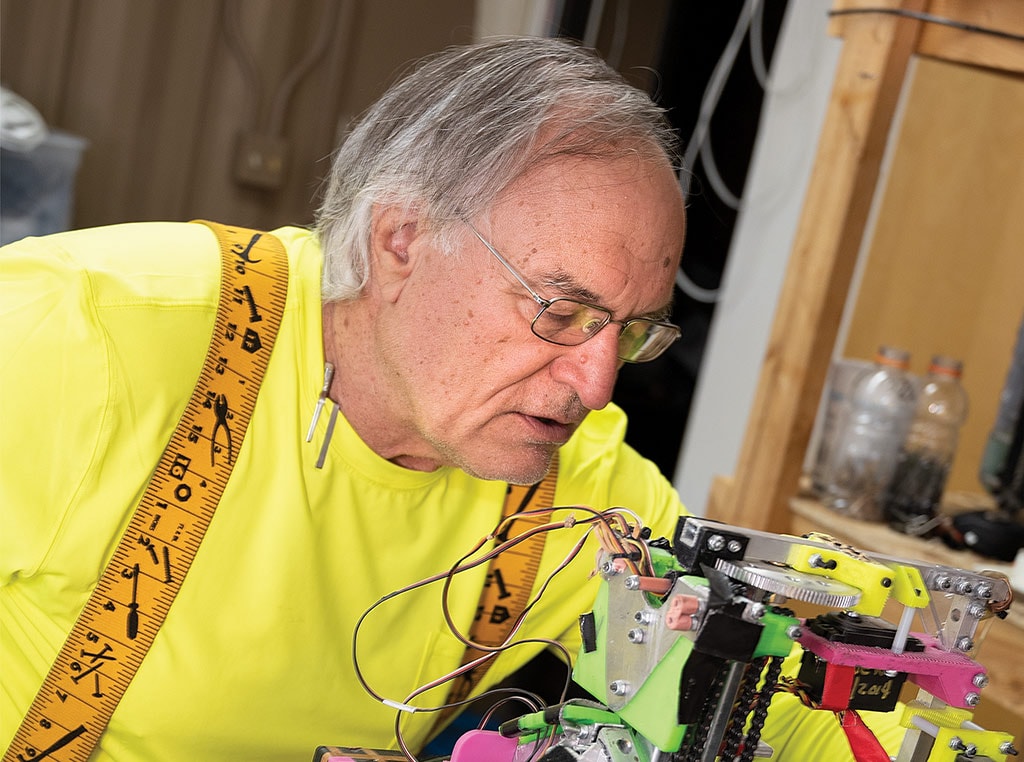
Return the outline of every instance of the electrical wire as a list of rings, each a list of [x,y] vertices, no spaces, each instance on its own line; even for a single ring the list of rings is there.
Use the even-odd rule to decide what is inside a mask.
[[[275,92],[267,124],[268,135],[280,135],[283,130],[285,115],[290,101],[297,86],[326,53],[337,24],[339,3],[335,0],[326,0],[318,28],[318,32],[313,44],[304,58],[289,71]]]
[[[753,15],[754,8],[759,4],[760,0],[745,0],[732,34],[712,72],[702,98],[696,125],[684,153],[682,180],[684,196],[689,196],[690,180],[691,174],[688,170],[693,167],[702,145],[707,139],[710,129],[711,119],[717,107],[721,95]]]
[[[924,22],[947,26],[968,32],[987,35],[1018,42],[1024,42],[1024,35],[993,28],[986,27],[928,13],[903,9],[875,7],[836,9],[828,11],[830,16],[873,14],[890,15],[908,18]]]
[[[239,10],[239,0],[224,0],[222,7],[222,16],[223,30],[229,53],[234,57],[239,65],[244,80],[252,99],[248,105],[249,114],[246,119],[246,123],[255,124],[262,107],[262,83],[254,57],[245,41],[241,31],[242,25]]]
[[[733,67],[744,38],[761,6],[761,0],[745,0],[733,30],[705,88],[701,101],[697,122],[686,147],[679,176],[684,198],[688,198],[696,160],[699,155],[710,185],[718,197],[731,208],[737,209],[741,199],[731,192],[718,171],[710,144],[710,126],[720,98]],[[695,284],[680,265],[677,271],[675,280],[678,288],[690,298],[702,303],[715,303],[720,295],[721,288],[708,289]],[[763,52],[760,59],[763,65]]]
[[[412,702],[422,694],[453,680],[484,664],[510,648],[531,644],[540,644],[560,651],[567,665],[571,660],[568,652],[559,641],[543,638],[525,638],[514,640],[527,615],[542,597],[555,577],[577,558],[589,537],[595,535],[604,551],[637,573],[653,574],[649,551],[642,541],[643,526],[636,514],[626,509],[614,508],[602,512],[586,506],[576,505],[521,511],[502,519],[495,528],[447,570],[410,584],[384,596],[366,609],[356,622],[352,638],[352,663],[357,680],[365,691],[377,701],[397,709],[395,724],[396,740],[402,752],[410,762],[418,761],[408,746],[401,731],[402,714],[409,712],[436,712],[503,694],[526,695],[544,705],[538,696],[516,689],[490,689],[479,695],[434,707],[413,706]],[[467,647],[481,651],[482,655],[467,662],[451,672],[416,688],[401,703],[388,699],[372,688],[359,666],[358,653],[359,634],[365,620],[378,606],[399,596],[438,581],[443,581],[442,610],[446,624],[454,636]],[[455,575],[478,567],[537,534],[586,525],[586,531],[561,561],[548,575],[512,625],[503,643],[493,646],[476,643],[460,631],[452,618],[448,600],[451,583]],[[531,527],[513,537],[500,541],[489,551],[477,555],[486,544],[504,536],[513,522],[519,519],[572,510],[566,519]],[[560,698],[564,701],[572,677],[568,670]],[[586,514],[580,519],[576,513]]]
[[[270,111],[264,124],[264,130],[268,135],[279,136],[283,133],[285,115],[296,88],[326,53],[338,24],[340,6],[344,5],[346,14],[351,13],[351,3],[325,0],[315,39],[304,57],[288,70],[272,96]],[[222,21],[228,50],[238,63],[247,87],[252,94],[252,102],[249,106],[250,116],[245,122],[252,125],[258,124],[263,102],[263,84],[255,58],[243,35],[240,10],[240,0],[224,0],[222,7]]]

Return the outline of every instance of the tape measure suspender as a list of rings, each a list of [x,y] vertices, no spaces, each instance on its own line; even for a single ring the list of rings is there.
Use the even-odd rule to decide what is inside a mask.
[[[469,635],[472,641],[488,646],[499,646],[506,640],[514,623],[528,603],[544,549],[546,534],[541,533],[494,558],[488,568],[487,578]],[[554,501],[558,470],[558,457],[557,452],[548,473],[541,482],[529,486],[509,485],[503,509],[503,519],[525,510],[552,508]],[[447,703],[462,701],[478,685],[492,663],[493,659],[477,667],[456,680],[449,691]],[[509,528],[508,535],[514,537],[531,527],[547,523],[550,519],[549,513],[517,518]],[[463,665],[483,655],[482,650],[467,648],[462,660]],[[438,729],[454,714],[453,710],[440,712],[434,729]]]
[[[220,294],[212,340],[194,392],[110,561],[55,660],[41,688],[3,758],[4,762],[36,762],[43,759],[80,762],[87,760],[152,643],[180,587],[225,488],[253,412],[285,306],[288,283],[288,262],[282,243],[270,234],[203,221],[217,235],[222,257]]]

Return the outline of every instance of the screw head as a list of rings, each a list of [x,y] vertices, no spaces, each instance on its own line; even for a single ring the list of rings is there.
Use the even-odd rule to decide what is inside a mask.
[[[964,702],[969,706],[973,707],[977,706],[980,702],[980,695],[975,692],[971,692],[966,694],[964,698]]]
[[[629,692],[629,683],[624,680],[615,680],[610,683],[609,690],[613,695],[624,696]]]
[[[969,636],[964,636],[956,641],[956,647],[958,650],[966,652],[972,650],[974,646],[974,642]]]
[[[639,628],[633,628],[628,631],[627,637],[630,642],[635,644],[639,644],[643,642],[645,638],[645,633],[643,629]]]
[[[626,589],[631,590],[638,590],[640,586],[640,581],[639,577],[635,575],[631,575],[625,579],[625,585]]]
[[[727,547],[728,550],[733,553],[739,553],[742,549],[742,544],[738,539],[733,539],[728,542]]]
[[[721,551],[726,545],[725,538],[717,534],[713,534],[707,538],[707,548],[715,552]]]
[[[985,688],[989,683],[989,676],[985,673],[977,673],[972,679],[972,684],[981,689]]]

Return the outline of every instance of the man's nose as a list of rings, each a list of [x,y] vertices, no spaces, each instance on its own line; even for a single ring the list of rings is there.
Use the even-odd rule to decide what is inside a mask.
[[[596,410],[603,408],[611,401],[618,371],[623,363],[618,357],[620,326],[610,323],[585,343],[568,347],[552,364],[552,374],[556,381],[570,386],[587,409]]]

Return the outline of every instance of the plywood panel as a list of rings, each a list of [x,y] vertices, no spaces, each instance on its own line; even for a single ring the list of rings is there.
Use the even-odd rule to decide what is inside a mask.
[[[846,356],[870,359],[878,343],[892,343],[912,351],[912,370],[924,374],[931,354],[944,353],[964,359],[964,384],[972,403],[948,486],[958,490],[981,490],[976,476],[985,440],[993,421],[1017,329],[1024,312],[1024,76],[922,58],[914,67],[895,147],[844,352]]]

